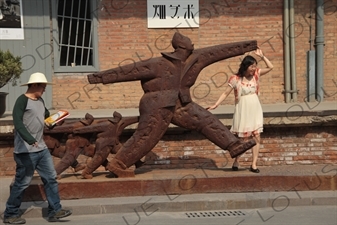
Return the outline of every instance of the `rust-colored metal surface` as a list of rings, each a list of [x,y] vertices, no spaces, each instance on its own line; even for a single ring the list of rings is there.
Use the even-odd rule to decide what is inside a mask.
[[[69,167],[73,167],[76,172],[83,170],[82,173],[83,178],[88,179],[92,179],[92,173],[100,166],[107,166],[108,162],[107,159],[110,154],[116,154],[119,149],[122,145],[119,140],[124,128],[139,121],[139,116],[123,118],[121,114],[115,111],[111,119],[103,119],[95,120],[93,116],[87,113],[84,119],[79,121],[61,124],[50,129],[45,128],[44,135],[44,139],[52,155],[61,159],[55,167],[58,176]],[[86,164],[81,164],[76,160],[80,154],[82,154],[93,158]],[[138,168],[144,163],[140,160],[136,160],[135,167]],[[66,139],[65,144],[61,144],[61,139]],[[90,143],[93,138],[95,139],[94,143]],[[133,172],[130,176],[134,176]]]
[[[112,119],[108,119],[91,125],[74,129],[74,134],[79,135],[95,133],[98,133],[95,143],[95,153],[92,159],[86,166],[82,173],[82,176],[87,179],[92,179],[92,174],[100,165],[107,166],[107,158],[110,153],[116,154],[122,145],[119,140],[119,138],[123,131],[125,127],[138,122],[139,118],[138,117],[127,117],[123,118],[121,114],[115,111]],[[139,158],[135,163],[136,168],[142,165],[142,163]],[[133,172],[130,176],[134,176]]]
[[[175,51],[168,53],[162,53],[161,57],[154,58],[144,61],[137,62],[93,74],[88,74],[88,80],[90,84],[95,84],[99,83],[108,84],[140,80],[144,93],[140,101],[139,108],[140,115],[137,128],[130,139],[120,146],[114,157],[108,163],[106,168],[118,177],[133,177],[135,172],[128,167],[134,164],[149,152],[159,141],[167,130],[170,123],[174,124],[180,127],[198,131],[215,144],[224,150],[228,150],[232,158],[236,157],[252,147],[257,143],[252,139],[244,142],[236,137],[211,113],[191,100],[190,89],[194,84],[201,70],[209,65],[222,60],[249,52],[257,48],[257,42],[253,40],[218,45],[195,50],[190,38],[179,33],[175,33],[172,39],[172,46]],[[104,158],[108,151],[108,145],[100,143],[107,142],[114,142],[113,137],[108,134],[101,134],[105,137],[104,141],[99,141],[100,145],[105,147],[96,147],[96,152],[101,152]],[[109,124],[104,124],[104,126],[109,126]]]
[[[62,125],[56,126],[51,129],[44,129],[44,139],[52,155],[61,159],[59,163],[55,167],[58,176],[60,174],[70,166],[72,166],[76,172],[81,170],[85,168],[85,165],[78,163],[77,158],[80,154],[83,154],[92,157],[94,154],[94,146],[90,143],[90,139],[93,134],[74,134],[73,131],[77,128],[79,128],[91,125],[94,121],[94,117],[87,113],[84,119],[76,122],[68,123],[63,123]],[[66,139],[65,145],[61,145],[60,141],[65,135],[67,140]]]

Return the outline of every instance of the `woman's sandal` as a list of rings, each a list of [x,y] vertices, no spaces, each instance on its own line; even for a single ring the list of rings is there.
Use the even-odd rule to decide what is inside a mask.
[[[232,170],[234,171],[238,171],[239,170],[238,167],[238,163],[233,163]]]
[[[250,170],[251,172],[255,173],[259,173],[260,171],[258,168],[254,169],[253,169],[251,165]]]
[[[232,166],[232,170],[234,171],[238,171],[238,167],[236,166]]]

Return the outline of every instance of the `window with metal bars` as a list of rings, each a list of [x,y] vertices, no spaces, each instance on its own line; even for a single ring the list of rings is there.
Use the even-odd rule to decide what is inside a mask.
[[[88,0],[58,0],[53,2],[53,37],[55,58],[54,59],[54,64],[55,72],[89,72],[98,70],[97,39],[96,25],[97,21],[94,11],[96,5],[96,1]]]

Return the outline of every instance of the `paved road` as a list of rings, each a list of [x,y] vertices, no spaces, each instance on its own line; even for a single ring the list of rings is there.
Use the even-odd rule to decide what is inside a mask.
[[[337,206],[297,206],[295,207],[270,208],[256,209],[249,209],[230,211],[232,210],[210,211],[206,211],[202,212],[198,211],[190,212],[162,212],[151,210],[151,206],[141,212],[129,213],[123,213],[92,215],[87,215],[71,216],[60,221],[65,225],[150,225],[206,225],[204,224],[211,225],[337,225]],[[27,224],[38,225],[46,224],[46,220],[42,218],[27,218]]]

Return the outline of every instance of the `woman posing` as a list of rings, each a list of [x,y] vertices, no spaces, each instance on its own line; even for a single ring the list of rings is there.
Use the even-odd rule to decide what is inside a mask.
[[[260,146],[260,133],[263,132],[263,111],[258,97],[259,91],[259,80],[260,76],[265,75],[273,69],[273,65],[264,55],[261,49],[257,47],[257,50],[253,52],[264,61],[267,67],[262,69],[257,67],[257,62],[255,58],[249,55],[245,57],[241,63],[237,74],[230,77],[227,84],[229,85],[214,105],[207,108],[210,110],[217,108],[227,97],[234,88],[235,102],[235,108],[233,118],[232,126],[230,131],[242,138],[248,138],[252,137],[255,138],[257,144],[252,148],[252,154],[253,158],[250,170],[255,173],[259,173],[260,171],[257,167],[257,162]],[[238,157],[236,157],[233,164],[232,169],[237,172],[239,166]]]

